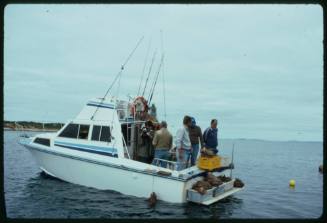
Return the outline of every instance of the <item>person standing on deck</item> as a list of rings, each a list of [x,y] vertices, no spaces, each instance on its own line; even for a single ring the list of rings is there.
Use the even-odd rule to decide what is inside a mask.
[[[204,146],[208,149],[209,149],[215,154],[219,153],[218,152],[217,145],[218,147],[218,129],[217,127],[218,123],[217,119],[212,119],[211,122],[211,126],[207,128],[203,134],[203,136]]]
[[[202,132],[200,127],[196,125],[196,122],[194,118],[192,116],[191,121],[191,126],[189,130],[189,135],[191,143],[192,148],[191,157],[191,166],[193,166],[195,165],[199,150],[200,147],[199,142],[200,140],[201,148],[203,147],[203,139]]]
[[[170,148],[171,150],[172,144],[172,136],[168,130],[167,129],[167,123],[164,121],[162,121],[160,125],[161,125],[161,129],[156,131],[154,135],[154,137],[152,143],[155,148],[154,158],[163,159],[168,159],[169,153]],[[167,163],[163,162],[160,161],[160,166],[162,167],[166,167],[167,165]]]
[[[153,123],[149,120],[145,122],[144,126],[141,130],[141,137],[142,145],[139,149],[138,160],[142,162],[148,163],[150,164],[151,163],[153,158],[152,155],[153,151],[153,147],[152,142],[154,133],[153,128]]]
[[[181,170],[186,168],[187,160],[188,162],[190,155],[191,157],[191,144],[189,136],[189,129],[191,125],[191,117],[187,116],[184,116],[183,123],[183,127],[178,130],[176,134],[176,150],[177,166],[177,170]]]

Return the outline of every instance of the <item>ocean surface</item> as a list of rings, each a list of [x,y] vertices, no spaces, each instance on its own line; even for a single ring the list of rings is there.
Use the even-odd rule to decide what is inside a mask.
[[[23,132],[4,131],[4,175],[5,207],[8,218],[160,218],[164,219],[169,218],[271,218],[317,218],[321,216],[323,208],[323,175],[318,172],[318,167],[323,161],[323,142],[298,142],[294,141],[282,142],[255,140],[239,140],[223,139],[219,141],[220,155],[231,156],[233,142],[235,146],[234,153],[234,164],[233,177],[239,177],[245,184],[244,190],[210,206],[203,206],[191,203],[179,204],[158,201],[154,208],[150,208],[147,201],[143,198],[128,196],[109,190],[99,190],[69,183],[56,179],[48,177],[41,173],[28,150],[18,144],[18,136]],[[292,189],[288,185],[290,179],[295,179],[296,187]],[[37,132],[26,132],[31,136]],[[229,174],[229,170],[225,172]]]

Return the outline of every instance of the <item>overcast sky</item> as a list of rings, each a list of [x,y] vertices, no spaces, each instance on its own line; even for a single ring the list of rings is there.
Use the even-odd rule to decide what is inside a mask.
[[[166,88],[167,119],[169,127],[174,133],[180,125],[185,114],[194,116],[201,127],[206,128],[213,117],[219,119],[219,138],[253,138],[275,140],[307,140],[322,141],[323,99],[323,13],[320,5],[27,5],[9,5],[5,8],[4,25],[4,120],[65,121],[76,116],[88,99],[103,96],[125,60],[143,35],[144,39],[125,68],[121,79],[120,96],[125,98],[127,94],[136,95],[141,77],[148,46],[151,39],[150,51],[146,67],[146,72],[155,48],[160,55],[160,30],[163,30],[163,48],[165,52],[165,60],[164,69]],[[163,81],[160,75],[153,100],[158,109],[159,120],[163,120]],[[155,72],[159,65],[159,54],[155,60],[153,68]],[[153,71],[148,84],[154,79]],[[112,93],[118,92],[116,87]]]

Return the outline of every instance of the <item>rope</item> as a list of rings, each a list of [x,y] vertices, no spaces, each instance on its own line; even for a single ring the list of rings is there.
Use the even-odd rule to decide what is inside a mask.
[[[117,74],[114,80],[106,92],[104,96],[101,100],[100,104],[97,107],[95,111],[91,117],[91,119],[92,121],[95,115],[98,110],[99,106],[102,105],[103,102],[105,98],[117,80],[120,75],[121,75],[123,70],[124,70],[124,68],[129,61],[132,56],[136,50],[137,48],[144,38],[144,36],[142,36],[131,53],[129,55],[121,67],[120,71]]]
[[[154,175],[152,173],[152,192],[154,192],[153,187],[154,189]]]
[[[143,68],[142,70],[142,74],[138,89],[137,96],[139,95],[141,86],[142,84],[145,70],[146,64],[148,57],[149,52],[151,44],[151,39],[150,39],[148,47],[146,54],[146,55]]]

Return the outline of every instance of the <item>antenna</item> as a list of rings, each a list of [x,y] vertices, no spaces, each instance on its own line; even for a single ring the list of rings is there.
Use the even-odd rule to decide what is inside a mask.
[[[232,155],[232,164],[231,162],[232,166],[230,174],[230,178],[232,179],[232,171],[234,167],[234,161],[233,163],[234,153],[234,143],[233,141]]]

